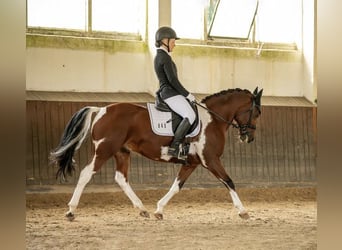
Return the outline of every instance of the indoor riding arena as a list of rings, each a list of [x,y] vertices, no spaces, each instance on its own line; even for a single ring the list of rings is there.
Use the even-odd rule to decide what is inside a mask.
[[[316,9],[313,1],[277,1],[277,5],[267,0],[230,1],[210,0],[140,0],[112,1],[81,0],[77,1],[45,0],[27,0],[26,63],[26,249],[260,249],[317,249],[317,92],[315,40]],[[174,47],[164,44],[177,69],[175,73],[183,87],[195,97],[197,103],[207,108],[199,107],[200,132],[192,139],[187,163],[147,158],[145,152],[149,152],[149,144],[132,139],[121,147],[119,153],[114,153],[95,174],[93,161],[94,149],[98,158],[104,153],[97,149],[105,139],[97,141],[89,131],[82,144],[73,156],[76,170],[64,179],[57,175],[59,165],[51,161],[51,153],[60,146],[62,136],[68,135],[67,126],[73,116],[85,107],[100,107],[120,103],[138,104],[144,111],[148,103],[154,103],[160,84],[154,68],[156,53],[156,32],[163,26],[171,27],[177,34]],[[125,119],[134,113],[117,117],[104,125],[117,132],[110,140],[117,141],[130,125]],[[228,93],[247,92],[251,101],[234,109],[235,101]],[[116,164],[131,150],[127,179]],[[213,137],[218,133],[214,123],[225,123],[224,137]],[[75,212],[67,203],[76,200],[77,193],[81,195]],[[184,172],[192,174],[183,182],[176,178]],[[216,104],[215,99],[227,93],[226,99]],[[93,114],[90,118],[94,124],[102,120]],[[88,173],[90,178],[83,191],[81,187]],[[254,136],[250,143],[243,142],[245,130],[247,138]],[[199,165],[191,172],[193,158]],[[144,124],[143,120],[136,120],[134,126]],[[153,132],[148,122],[142,129],[149,129]],[[291,10],[291,19],[286,13]],[[256,97],[259,93],[260,106]],[[153,134],[153,138],[163,137]]]

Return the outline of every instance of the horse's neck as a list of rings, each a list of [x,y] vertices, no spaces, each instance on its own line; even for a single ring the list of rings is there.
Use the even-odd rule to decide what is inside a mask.
[[[235,111],[237,105],[235,104],[234,97],[233,99],[230,95],[228,98],[224,96],[220,97],[218,97],[214,99],[210,100],[206,103],[206,106],[211,110],[219,114],[226,119],[228,119]]]

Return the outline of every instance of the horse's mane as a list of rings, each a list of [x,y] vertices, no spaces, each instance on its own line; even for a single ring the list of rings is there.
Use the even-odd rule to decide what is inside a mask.
[[[201,103],[204,103],[210,99],[214,97],[217,97],[228,94],[228,93],[239,92],[252,93],[248,90],[246,89],[234,88],[236,89],[231,89],[223,90],[219,92],[215,93],[211,95],[207,96],[201,100]]]

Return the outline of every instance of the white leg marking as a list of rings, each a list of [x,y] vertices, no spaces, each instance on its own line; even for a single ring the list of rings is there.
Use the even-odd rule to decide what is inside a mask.
[[[116,181],[127,196],[131,201],[133,203],[134,207],[136,207],[143,211],[147,211],[146,210],[142,202],[137,196],[134,192],[124,176],[121,172],[117,171],[116,172],[115,177],[115,181]]]
[[[94,167],[94,162],[95,156],[93,160],[89,165],[88,165],[81,171],[79,179],[77,185],[75,189],[72,197],[69,203],[68,202],[69,208],[69,212],[73,213],[77,207],[82,193],[86,185],[90,180],[93,174],[97,172],[93,171]]]
[[[232,189],[228,189],[231,191],[229,191],[233,201],[234,206],[239,210],[239,214],[242,213],[246,212],[245,209],[242,204],[239,198],[237,193]]]
[[[157,206],[157,211],[156,209],[155,213],[162,214],[163,213],[163,209],[172,197],[179,192],[179,184],[180,182],[177,177],[176,179],[168,192],[163,198],[158,201]]]

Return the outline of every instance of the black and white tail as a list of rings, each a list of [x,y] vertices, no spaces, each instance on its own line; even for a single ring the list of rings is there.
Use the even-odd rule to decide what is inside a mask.
[[[73,115],[71,119],[68,123],[64,131],[59,144],[57,148],[50,153],[50,160],[54,163],[56,163],[59,168],[56,175],[56,178],[61,177],[62,179],[66,179],[66,174],[71,175],[75,168],[75,162],[73,158],[75,151],[79,149],[81,145],[87,136],[89,131],[92,124],[92,113],[97,112],[102,108],[98,107],[84,107]]]

